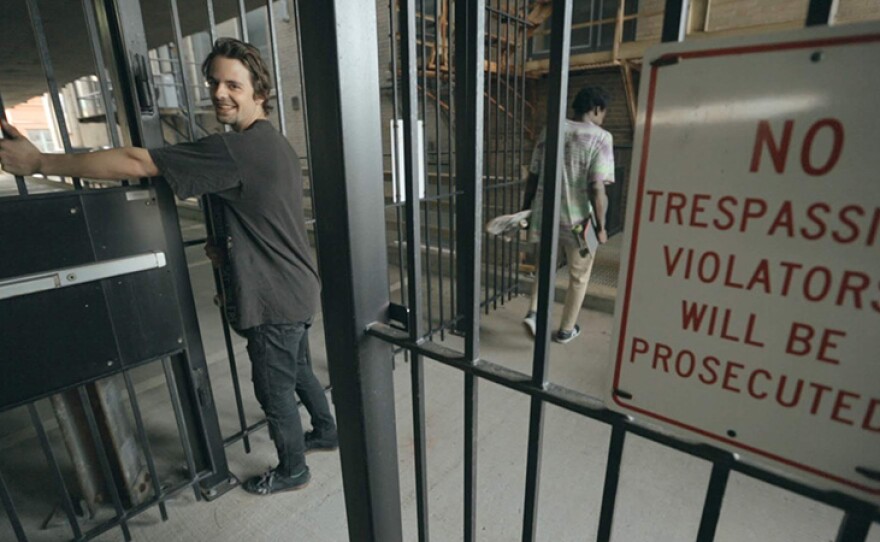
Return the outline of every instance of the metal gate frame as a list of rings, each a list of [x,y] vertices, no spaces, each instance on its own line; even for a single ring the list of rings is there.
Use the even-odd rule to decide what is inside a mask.
[[[414,150],[417,133],[415,50],[416,0],[401,0],[402,63],[406,82],[403,93],[405,141],[407,249],[409,291],[407,308],[392,305],[387,297],[381,243],[376,243],[376,225],[382,214],[375,143],[379,129],[370,70],[357,69],[360,62],[373,68],[375,31],[355,22],[374,19],[374,6],[339,1],[310,3],[303,43],[307,59],[306,71],[310,110],[326,130],[312,136],[316,167],[327,167],[317,194],[318,216],[333,216],[338,225],[334,237],[342,249],[338,257],[324,256],[321,269],[333,268],[334,292],[324,298],[325,307],[347,308],[358,318],[334,321],[335,340],[345,336],[349,348],[330,352],[331,374],[336,390],[348,385],[369,384],[373,402],[358,396],[360,410],[340,411],[340,422],[350,414],[363,421],[393,420],[393,406],[374,399],[394,395],[386,372],[388,351],[375,341],[404,349],[411,357],[418,532],[420,542],[429,540],[428,499],[426,477],[423,357],[460,370],[465,378],[463,541],[476,540],[476,490],[478,385],[481,378],[531,397],[522,541],[535,541],[545,404],[550,404],[612,426],[597,540],[610,541],[622,456],[627,434],[632,434],[713,463],[696,541],[713,541],[730,472],[737,472],[844,511],[836,542],[865,542],[872,523],[880,520],[877,506],[836,492],[821,491],[766,470],[738,462],[731,453],[703,444],[690,444],[635,424],[627,417],[601,407],[595,398],[548,382],[547,375],[550,334],[549,321],[558,225],[561,152],[561,126],[564,121],[567,90],[572,0],[553,2],[550,83],[543,213],[554,218],[541,234],[538,325],[531,375],[511,370],[480,357],[479,338],[481,275],[478,267],[482,236],[484,77],[486,0],[468,0],[455,12],[456,221],[459,264],[458,303],[464,330],[464,353],[423,340],[419,242],[420,230]],[[339,425],[351,540],[394,542],[401,540],[399,501],[397,474],[389,471],[396,456],[393,423],[376,433],[363,433],[367,425]],[[683,40],[689,2],[669,0],[664,18],[663,41]],[[812,0],[807,24],[827,24],[832,12],[833,0]],[[361,484],[389,474],[394,488],[373,497]],[[373,447],[367,457],[357,457],[364,450],[345,443],[354,438]],[[341,58],[335,55],[344,43],[362,45]],[[355,164],[366,169],[366,174],[350,169]]]
[[[135,387],[128,369],[112,373],[122,375],[136,430],[136,441],[145,459],[153,485],[152,495],[142,503],[125,507],[105,448],[110,447],[92,410],[94,399],[85,382],[72,389],[83,406],[88,437],[97,452],[98,464],[110,494],[115,516],[85,531],[78,518],[70,490],[65,483],[58,461],[35,405],[40,396],[25,404],[49,469],[61,506],[75,541],[90,540],[116,527],[120,528],[126,541],[131,540],[128,521],[147,510],[158,507],[163,521],[167,520],[166,501],[189,486],[198,500],[217,498],[238,483],[229,471],[206,364],[180,231],[174,196],[166,182],[141,179],[139,188],[149,188],[155,191],[167,248],[167,262],[173,278],[183,330],[179,350],[157,360],[144,360],[137,365],[160,362],[170,396],[170,401],[187,466],[185,480],[168,487],[160,486]],[[108,137],[115,147],[120,145],[114,120],[114,107],[110,88],[114,88],[120,126],[128,126],[123,135],[127,143],[141,147],[160,146],[162,141],[158,112],[147,84],[144,61],[147,54],[143,22],[138,0],[82,0],[82,6],[107,121]],[[59,97],[59,90],[37,0],[26,0],[31,23],[65,151],[72,150]],[[8,486],[0,472],[0,500],[16,537],[21,542],[28,539]],[[16,176],[17,199],[53,199],[53,195],[30,196],[24,179]],[[84,197],[90,192],[79,178],[72,180],[73,189]],[[114,52],[109,65],[105,61],[104,50]],[[6,117],[0,98],[0,116]],[[129,181],[122,181],[119,186],[129,186]]]

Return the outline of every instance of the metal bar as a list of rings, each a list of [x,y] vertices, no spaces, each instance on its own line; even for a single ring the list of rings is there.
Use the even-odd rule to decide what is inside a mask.
[[[280,63],[278,51],[277,32],[273,4],[273,0],[266,0],[266,6],[268,18],[268,37],[274,71],[274,76],[276,99],[281,135],[287,136],[286,120],[284,110],[284,101],[282,80],[280,70]]]
[[[93,411],[93,409],[86,387],[82,386],[77,389],[81,400],[89,429],[95,448],[104,478],[106,481],[117,516],[120,521],[120,525],[126,542],[132,540],[125,517],[125,511],[122,505],[121,499],[118,491],[106,452]]]
[[[862,506],[860,510],[855,511],[851,510],[846,512],[841,522],[835,541],[838,542],[865,542],[871,529],[872,519],[871,521],[870,507]],[[876,508],[874,508],[875,513],[876,515]]]
[[[192,450],[189,444],[190,440],[187,427],[184,417],[175,377],[171,367],[171,363],[169,358],[164,358],[162,361],[163,368],[170,395],[173,410],[186,461],[190,482],[193,488],[196,500],[201,500],[201,496],[196,479],[196,468]]]
[[[424,365],[422,357],[414,353],[411,357],[411,373],[413,424],[417,518],[419,537],[419,542],[429,542],[429,510],[427,472],[425,405]]]
[[[427,184],[428,180],[427,141],[426,127],[427,119],[427,67],[426,22],[424,14],[424,0],[419,0],[419,9],[421,44],[420,54],[422,79],[421,92],[415,103],[421,105],[421,129],[417,130],[422,146],[418,149],[419,153],[418,157],[422,166],[416,170],[418,174],[416,178],[418,182]],[[431,246],[429,207],[428,201],[422,203],[425,216],[425,246],[426,250],[425,265],[427,312],[427,327],[431,328],[433,317],[432,280],[430,250]],[[406,113],[407,102],[404,101],[404,131],[407,132],[406,121],[409,117]],[[413,242],[417,257],[421,262],[421,247]],[[421,194],[421,188],[414,194],[418,198]],[[421,314],[413,315],[421,321]],[[427,194],[427,187],[424,192]]]
[[[510,159],[510,115],[506,114],[504,120],[504,156],[503,173],[504,181],[503,188],[504,214],[508,213],[512,210],[510,205],[511,191],[508,187],[510,179],[508,170]],[[510,37],[512,20],[508,20],[505,27],[505,108],[515,113],[516,101],[510,108],[510,77],[511,41]],[[512,256],[510,244],[505,242],[502,246],[502,257],[504,264],[502,271],[502,291],[507,291],[512,277],[510,262]],[[511,7],[510,0],[506,0],[505,10],[509,12]],[[503,295],[501,301],[503,306],[505,300]],[[517,98],[514,92],[514,100]]]
[[[62,141],[65,153],[72,153],[72,147],[60,98],[60,92],[55,75],[40,11],[36,0],[26,0],[30,20],[41,63],[47,83],[55,117]],[[81,189],[82,185],[79,177],[72,177],[73,184],[76,189]]]
[[[688,15],[690,0],[666,0],[661,37],[661,42],[670,42],[683,41],[686,36]]]
[[[237,4],[238,12],[238,25],[239,33],[241,40],[245,42],[249,42],[248,30],[247,25],[246,16],[247,14],[244,0],[238,0]]]
[[[721,511],[722,503],[730,473],[730,463],[732,459],[728,454],[728,457],[713,463],[710,479],[704,503],[702,515],[697,537],[697,542],[712,542],[715,538],[715,534]]]
[[[38,414],[33,402],[27,404],[28,411],[32,424],[36,431],[38,439],[49,464],[52,475],[53,481],[56,486],[61,503],[61,506],[66,515],[75,539],[81,537],[82,533],[74,511],[73,504],[65,483],[56,458],[46,433],[42,422]]]
[[[472,373],[465,373],[464,378],[464,405],[465,423],[464,458],[465,462],[464,469],[464,542],[472,542],[476,541],[477,485],[477,464],[478,456],[476,443],[478,434],[478,400],[479,382]]]
[[[441,39],[441,31],[439,24],[441,15],[440,8],[441,0],[434,0],[435,7],[434,34],[435,46],[434,50],[435,76],[435,150],[436,174],[435,178],[437,199],[435,209],[437,228],[437,252],[439,321],[443,322],[445,318],[444,311],[444,281],[442,259],[443,238],[442,225],[442,211],[440,201],[442,184],[441,179],[441,131],[440,127],[441,121],[440,86],[441,73],[440,69],[441,59],[440,43]],[[441,324],[440,329],[441,340],[444,340],[444,331]],[[434,324],[430,323],[429,328]]]
[[[394,398],[390,344],[364,333],[368,323],[386,318],[389,301],[387,282],[387,248],[384,236],[375,233],[384,230],[378,50],[375,24],[363,24],[376,19],[376,3],[339,0],[300,3],[304,82],[308,101],[309,123],[322,129],[310,131],[313,177],[322,179],[314,188],[319,243],[330,242],[334,250],[319,251],[319,270],[324,283],[334,285],[321,291],[328,358],[340,439],[340,452],[350,539],[366,542],[402,542],[402,532]],[[414,178],[407,188],[414,194]]]
[[[839,7],[839,0],[810,0],[808,7],[806,21],[806,26],[825,26],[833,24]]]
[[[455,180],[454,175],[456,171],[455,160],[455,150],[453,134],[454,129],[455,107],[453,96],[453,23],[450,17],[451,13],[450,4],[453,0],[445,0],[447,27],[447,51],[446,55],[448,83],[447,87],[448,119],[447,141],[448,155],[448,182],[447,191],[450,196],[450,201],[448,207],[448,225],[450,237],[449,250],[450,255],[449,262],[450,284],[450,315],[454,317],[458,314],[456,303],[457,282],[456,247],[456,224],[455,219],[456,199]]]
[[[465,315],[460,329],[465,334],[465,352],[468,359],[475,360],[479,358],[480,284],[479,256],[481,252],[482,233],[481,220],[483,181],[483,119],[484,105],[483,98],[485,47],[485,0],[475,0],[464,6],[455,6],[455,44],[456,172],[456,190],[460,192],[456,202],[457,277],[459,313]]]
[[[197,139],[195,118],[193,108],[194,101],[191,95],[191,83],[184,62],[182,47],[183,38],[180,23],[178,5],[177,0],[169,0],[170,4],[175,53],[177,60],[177,64],[181,79],[183,90],[181,96],[186,112],[189,132],[191,142]]]
[[[102,104],[104,109],[106,125],[110,142],[114,148],[120,147],[121,143],[116,123],[115,105],[112,98],[111,87],[106,71],[106,65],[100,40],[95,11],[91,0],[82,0],[83,11],[96,70],[96,75],[98,79]]]
[[[392,102],[393,111],[392,118],[395,128],[399,115],[398,66],[398,13],[396,8],[397,4],[396,0],[389,0],[390,40],[391,44]],[[407,291],[409,287],[405,279],[405,262],[403,252],[403,211],[402,206],[397,206],[396,212],[397,256],[398,277],[400,288],[400,303],[406,306]],[[392,148],[391,161],[397,160],[397,156],[394,151],[396,144],[394,138],[398,132],[393,128],[390,144]],[[406,351],[405,356],[410,355]],[[400,175],[405,174],[400,171]]]
[[[526,374],[483,359],[469,360],[463,353],[433,342],[412,342],[407,333],[386,324],[374,323],[369,326],[367,333],[395,345],[476,377],[490,381],[513,391],[525,394],[566,410],[609,425],[622,424],[625,431],[680,452],[716,463],[727,460],[729,453],[709,445],[689,443],[639,425],[625,416],[605,408],[603,399],[551,383],[544,386],[537,386]],[[880,515],[874,506],[844,495],[815,488],[749,464],[734,461],[730,466],[730,470],[822,503],[845,510],[852,510],[870,517],[872,522],[880,521]]]
[[[224,334],[224,343],[226,348],[232,382],[237,415],[239,420],[239,426],[243,433],[243,446],[246,453],[250,453],[251,449],[250,443],[249,434],[245,432],[248,424],[243,404],[243,398],[241,388],[240,379],[238,374],[236,357],[233,349],[232,338],[227,317],[225,311],[222,307],[220,309],[221,321]],[[215,270],[215,280],[218,285],[221,280],[219,276],[219,272]]]
[[[409,320],[408,330],[413,339],[422,336],[422,305],[420,232],[421,224],[419,209],[418,168],[417,160],[418,122],[418,113],[419,105],[417,84],[418,76],[416,41],[416,17],[415,0],[400,0],[401,42],[401,62],[404,73],[404,83],[402,87],[402,101],[404,128],[404,170],[406,202],[405,208],[406,222],[408,294]]]
[[[315,210],[315,193],[312,172],[312,158],[310,132],[308,121],[308,107],[304,83],[303,60],[301,33],[301,20],[299,10],[299,1],[294,1],[294,23],[296,34],[297,58],[301,93],[304,98],[301,102],[302,120],[302,126],[305,138],[306,154],[305,159],[308,172],[310,204],[313,218],[312,223],[316,222],[317,214]],[[320,246],[316,235],[314,239],[316,253],[320,255]],[[283,106],[279,103],[279,107]]]
[[[84,534],[83,538],[75,542],[83,542],[94,539],[113,528],[119,526],[121,521],[131,519],[149,509],[156,504],[156,500],[152,499],[128,510],[122,519],[118,517],[100,524]],[[162,494],[161,502],[168,500],[190,485],[190,481],[183,481],[173,485],[165,490]],[[206,471],[199,475],[199,481],[204,481],[213,474]]]
[[[611,541],[611,536],[621,464],[626,431],[624,425],[620,423],[613,423],[605,474],[602,502],[597,538],[597,542],[607,542]]]
[[[570,46],[572,2],[567,0],[554,5],[551,25],[551,48],[547,122],[543,167],[543,193],[539,269],[539,298],[537,320],[537,332],[533,357],[532,382],[535,386],[546,386],[549,361],[550,328],[549,323],[553,298],[552,290],[555,280],[561,185],[561,171],[564,149],[563,141],[567,98]],[[544,403],[540,399],[532,398],[530,421],[523,527],[523,542],[535,539],[542,444]]]
[[[499,189],[498,185],[499,173],[499,140],[500,118],[502,110],[500,101],[501,93],[501,17],[496,16],[495,65],[495,116],[493,154],[493,169],[496,178],[493,184],[493,193],[494,205],[492,211],[492,217],[499,213]],[[499,270],[498,255],[499,239],[496,235],[492,237],[493,255],[491,264],[493,272],[493,309],[497,309],[497,295],[499,284]],[[496,0],[500,6],[501,0]],[[507,102],[503,105],[506,109]]]
[[[491,67],[492,45],[491,41],[487,40],[488,45],[484,55],[484,60],[486,68],[483,74],[485,81],[485,100],[483,121],[484,125],[484,158],[481,176],[484,180],[484,189],[483,213],[476,223],[482,223],[482,217],[489,215],[491,200],[491,180],[489,176],[489,171],[491,163],[491,147],[488,141],[488,130],[491,125],[491,117],[493,112],[491,91],[492,92]],[[482,303],[486,315],[489,314],[490,281],[489,272],[490,265],[489,256],[490,239],[487,234],[483,232],[482,256],[475,256],[475,265],[483,271],[484,278],[482,284],[484,295]],[[491,32],[491,21],[488,10],[485,14],[486,32]],[[487,4],[491,4],[491,0],[487,0]],[[479,285],[477,291],[480,292]]]
[[[209,38],[211,42],[212,46],[216,42],[217,38],[216,21],[213,0],[205,0],[206,8],[206,12],[208,19],[209,26],[208,27]]]
[[[522,184],[521,174],[525,153],[524,145],[525,141],[525,116],[526,96],[525,92],[526,86],[525,66],[527,59],[527,50],[528,46],[527,31],[528,27],[527,23],[521,23],[518,34],[522,38],[521,44],[518,39],[520,66],[516,71],[523,70],[520,79],[521,90],[520,95],[522,99],[520,106],[520,124],[517,169],[516,173],[518,182],[517,189],[517,206],[522,205]],[[521,235],[516,235],[516,273],[515,284],[518,292],[520,277],[520,241]],[[523,0],[522,10],[524,15],[528,7],[528,0]]]
[[[510,21],[525,25],[528,25],[529,23],[528,19],[500,9],[489,5],[485,8],[491,12],[502,17],[506,18]]]
[[[143,418],[140,409],[136,396],[136,392],[130,375],[128,371],[123,371],[123,375],[136,427],[137,435],[146,460],[155,498],[159,503],[160,514],[163,521],[167,521],[168,517],[165,504],[162,500],[162,490],[160,481],[156,470],[151,448],[149,442],[143,422]]]
[[[18,541],[19,542],[26,542],[28,540],[13,502],[4,478],[0,472],[0,500],[3,504],[8,518]]]

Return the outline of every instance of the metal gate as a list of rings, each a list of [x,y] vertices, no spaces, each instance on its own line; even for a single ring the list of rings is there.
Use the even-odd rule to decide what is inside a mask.
[[[0,498],[8,521],[6,537],[24,541],[59,515],[66,521],[74,540],[89,540],[117,526],[130,541],[129,521],[154,508],[167,520],[165,501],[190,487],[196,499],[214,499],[236,484],[228,468],[199,331],[173,194],[164,182],[147,180],[95,183],[85,179],[16,178],[0,199],[0,348],[0,405],[8,430],[4,444],[12,448],[0,469]],[[82,2],[82,26],[93,61],[94,96],[100,105],[109,143],[143,145],[155,140],[158,128],[157,108],[147,78],[144,33],[138,2]],[[28,14],[17,22],[29,21],[65,152],[75,151],[68,130],[47,33],[37,0],[27,0],[18,6]],[[44,458],[28,453],[28,445],[35,439]],[[39,470],[22,469],[22,460]]]
[[[315,173],[332,185],[318,188],[316,202],[319,215],[338,213],[346,218],[335,237],[348,259],[336,259],[333,280],[339,289],[324,298],[346,308],[354,318],[335,320],[340,335],[351,339],[333,347],[338,356],[355,359],[346,365],[367,372],[361,376],[335,374],[334,387],[359,379],[371,383],[371,397],[357,397],[360,425],[340,428],[342,437],[361,435],[363,430],[377,424],[368,439],[376,452],[363,459],[353,447],[341,447],[344,473],[367,484],[345,490],[349,506],[358,498],[367,502],[348,513],[351,540],[401,541],[398,481],[393,469],[396,456],[393,427],[378,422],[393,417],[393,406],[375,399],[393,393],[389,378],[381,369],[390,344],[409,353],[411,375],[418,538],[429,541],[430,523],[426,452],[424,358],[461,371],[464,381],[464,475],[462,540],[477,540],[477,421],[480,382],[485,380],[530,397],[528,454],[523,499],[522,540],[535,541],[541,466],[545,406],[549,404],[610,426],[610,440],[596,540],[610,541],[623,450],[628,436],[635,435],[712,464],[696,540],[714,541],[728,479],[733,471],[844,511],[837,541],[865,541],[872,523],[880,519],[875,505],[839,494],[824,492],[766,470],[737,461],[731,453],[705,445],[687,443],[636,424],[631,419],[598,406],[597,398],[548,382],[549,319],[555,272],[557,221],[541,232],[538,326],[530,375],[481,358],[479,326],[487,281],[479,263],[486,250],[482,228],[486,215],[485,202],[496,197],[487,187],[493,162],[483,140],[488,106],[486,95],[492,59],[488,23],[500,9],[509,17],[523,17],[524,1],[507,10],[504,1],[457,1],[452,9],[453,111],[456,283],[456,305],[465,342],[462,352],[425,339],[429,326],[423,292],[422,256],[419,242],[431,219],[420,207],[419,89],[421,78],[417,57],[421,1],[400,0],[402,122],[405,238],[408,290],[403,304],[390,303],[382,280],[388,263],[376,255],[375,219],[382,211],[371,176],[380,167],[375,151],[377,91],[366,89],[373,81],[359,65],[377,47],[371,30],[357,23],[374,17],[372,6],[327,2],[325,7],[310,6],[306,28],[317,27],[303,35],[304,50],[319,57],[306,62],[306,84],[312,109],[319,108],[329,129],[311,140],[333,159],[314,157]],[[544,215],[558,217],[559,188],[556,174],[562,122],[566,112],[572,1],[553,2],[547,150]],[[688,3],[669,1],[664,15],[663,36],[666,41],[683,39]],[[827,23],[831,2],[813,1],[808,24]],[[342,44],[358,44],[364,54],[335,55]],[[332,259],[322,255],[322,267]],[[387,484],[369,485],[378,478]]]

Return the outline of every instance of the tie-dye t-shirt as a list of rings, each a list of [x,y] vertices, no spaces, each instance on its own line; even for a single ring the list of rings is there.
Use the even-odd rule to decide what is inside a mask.
[[[564,126],[564,160],[562,166],[560,212],[560,232],[568,232],[574,225],[583,223],[591,214],[591,206],[589,200],[589,187],[591,183],[601,182],[607,184],[614,183],[614,170],[613,139],[610,133],[590,121],[580,122],[566,120]],[[543,204],[544,171],[543,171],[546,128],[541,134],[533,150],[530,168],[531,173],[539,175],[538,189],[532,204],[531,229],[530,239],[535,243],[540,239],[541,216]]]

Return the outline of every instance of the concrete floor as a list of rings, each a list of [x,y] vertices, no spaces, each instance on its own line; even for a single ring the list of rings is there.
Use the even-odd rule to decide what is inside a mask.
[[[196,502],[192,491],[183,491],[167,503],[169,520],[162,523],[157,509],[145,512],[129,523],[135,540],[147,542],[205,541],[283,541],[344,542],[348,539],[338,453],[310,454],[309,459],[313,480],[306,490],[269,497],[254,497],[237,488],[214,502]],[[626,442],[612,539],[619,542],[678,542],[694,540],[711,465],[630,435]],[[546,412],[537,540],[571,542],[595,539],[610,429],[604,425],[548,405]],[[529,399],[490,382],[479,383],[477,533],[480,541],[506,542],[520,539],[524,489]],[[462,541],[463,459],[463,374],[426,359],[426,412],[430,529],[431,541]],[[716,539],[720,542],[827,542],[834,539],[842,513],[756,481],[732,474]],[[70,530],[59,513],[43,531],[37,525],[51,513],[53,498],[39,448],[21,408],[0,415],[0,464],[33,541],[70,540]],[[550,381],[600,397],[606,383],[613,315],[585,309],[578,320],[585,333],[570,345],[551,345]],[[187,251],[211,377],[224,435],[238,430],[231,383],[209,268],[199,246]],[[530,372],[533,343],[521,322],[528,300],[519,296],[484,318],[480,329],[483,358],[526,373]],[[174,479],[183,462],[167,402],[164,379],[150,366],[135,374],[138,392],[163,479]],[[417,540],[409,365],[399,355],[394,375],[404,541]],[[260,472],[275,463],[274,449],[264,429],[251,437],[252,453],[246,455],[240,443],[227,449],[231,470],[242,479]],[[250,387],[249,369],[242,339],[235,341],[249,422],[262,417]],[[319,317],[311,335],[314,362],[320,379],[327,381],[322,322]],[[62,450],[51,412],[42,406],[43,417],[57,450]],[[7,519],[0,511],[0,541],[15,540]],[[186,222],[183,227],[186,238],[202,236],[200,225]],[[116,528],[97,540],[123,540]],[[459,349],[461,339],[447,336],[445,345]],[[876,524],[868,540],[880,542],[880,529]],[[113,515],[109,508],[98,517]],[[83,519],[84,530],[93,525]],[[561,308],[557,303],[554,323]]]

